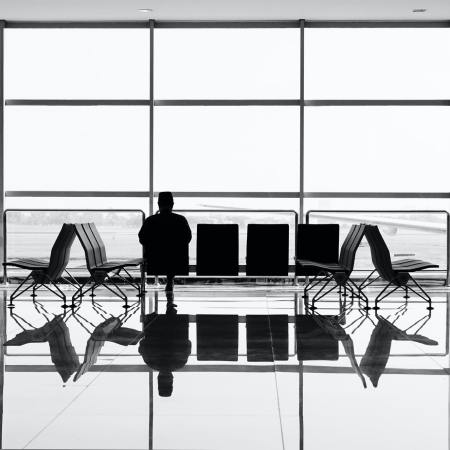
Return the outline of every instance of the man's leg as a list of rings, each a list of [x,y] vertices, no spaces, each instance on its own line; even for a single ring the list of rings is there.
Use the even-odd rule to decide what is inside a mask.
[[[168,291],[173,291],[174,283],[174,275],[172,274],[168,274],[167,277],[167,282],[165,290]]]

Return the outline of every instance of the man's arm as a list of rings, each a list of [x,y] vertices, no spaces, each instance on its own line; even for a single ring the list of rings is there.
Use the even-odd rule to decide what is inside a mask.
[[[148,245],[151,231],[150,230],[151,227],[150,222],[148,217],[144,222],[138,234],[139,240],[140,243],[144,246]]]
[[[192,237],[192,233],[190,227],[186,218],[184,217],[183,216],[185,224],[185,228],[186,242],[189,243],[191,241]]]

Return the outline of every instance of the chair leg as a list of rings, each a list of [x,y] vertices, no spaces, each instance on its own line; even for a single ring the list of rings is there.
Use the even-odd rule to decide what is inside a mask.
[[[315,275],[313,279],[309,282],[309,276],[305,278],[305,280],[304,293],[303,298],[307,298],[308,296],[308,292],[313,289],[321,283],[328,281],[326,280],[333,278],[329,275],[323,272],[318,273],[320,274]]]
[[[27,286],[23,289],[21,291],[21,289],[31,277],[31,272],[19,285],[10,296],[10,300],[8,306],[8,308],[13,309],[14,307],[13,300],[17,298],[21,295],[28,291],[28,290],[34,288],[35,284],[37,283],[33,281],[33,283]]]
[[[400,286],[395,286],[391,291],[387,292],[390,286],[392,286],[392,282],[389,282],[382,290],[375,299],[375,305],[373,309],[375,310],[379,310],[380,309],[378,305],[378,303],[392,294],[400,288]]]
[[[379,277],[374,278],[376,279],[370,280],[370,279],[372,275],[376,272],[376,269],[374,269],[360,284],[359,286],[359,290],[361,290],[367,287],[378,279]]]
[[[371,309],[369,305],[369,300],[367,296],[363,293],[361,289],[361,285],[358,286],[354,281],[349,278],[348,278],[347,282],[349,286],[355,289],[357,293],[359,303],[360,305],[361,297],[362,297],[365,303],[364,311],[365,310],[367,311]],[[354,295],[353,290],[352,288],[352,296]]]
[[[79,285],[79,287],[73,295],[72,298],[71,306],[70,306],[72,309],[75,308],[75,302],[79,297],[80,303],[81,303],[83,296],[92,288],[88,285],[92,282],[96,283],[94,281],[92,277],[92,276],[84,283]]]
[[[420,293],[411,287],[408,288],[415,293],[418,296],[424,300],[428,303],[428,305],[427,309],[430,310],[434,309],[432,306],[432,301],[430,296],[426,293],[422,287],[415,279],[411,277],[410,279],[417,288],[419,289]]]
[[[115,291],[109,286],[103,282],[102,285],[111,292],[113,293],[123,300],[124,300],[124,304],[123,307],[125,308],[129,308],[128,302],[128,298],[127,296],[117,284],[113,281],[111,277],[107,275],[106,280],[117,290]]]
[[[328,285],[331,280],[329,280],[323,288],[314,296],[312,300],[312,304],[311,309],[316,309],[315,304],[318,301],[338,288],[340,286],[336,285],[332,286],[331,288],[326,291],[322,293],[322,292],[327,285]]]

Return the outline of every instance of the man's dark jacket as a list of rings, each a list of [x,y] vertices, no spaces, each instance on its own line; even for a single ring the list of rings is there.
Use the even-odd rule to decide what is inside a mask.
[[[186,219],[184,216],[170,212],[163,212],[151,216],[146,219],[139,233],[139,240],[144,248],[144,253],[147,263],[147,274],[152,275],[187,275],[189,271],[189,266],[188,245],[192,236],[190,228]]]

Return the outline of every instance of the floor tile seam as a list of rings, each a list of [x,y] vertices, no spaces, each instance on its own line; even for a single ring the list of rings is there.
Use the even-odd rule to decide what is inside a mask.
[[[100,371],[94,378],[90,383],[86,386],[74,397],[58,412],[54,415],[52,417],[46,425],[44,426],[30,439],[28,441],[23,448],[29,448],[30,444],[31,444],[49,428],[52,424],[56,422],[57,419],[63,415],[66,410],[70,408],[78,399],[102,373]]]
[[[277,366],[274,347],[272,330],[270,320],[268,321],[271,347],[273,363],[275,388],[276,397],[278,413],[279,422],[281,438],[281,442],[283,450],[285,449],[285,441],[284,436],[283,425],[281,417],[281,408],[280,393],[278,387],[278,379],[276,367]],[[270,308],[268,303],[267,296],[266,297],[267,316],[270,316]]]
[[[53,416],[51,420],[30,439],[23,448],[28,448],[28,446],[42,434],[47,429],[73,405],[91,386],[106,370],[108,368],[113,365],[116,360],[125,350],[124,348],[113,358],[112,358],[110,363],[104,365],[105,370],[99,371],[90,382],[86,384],[84,388],[74,397],[57,413]]]

